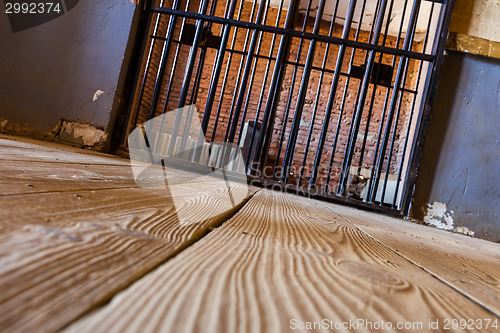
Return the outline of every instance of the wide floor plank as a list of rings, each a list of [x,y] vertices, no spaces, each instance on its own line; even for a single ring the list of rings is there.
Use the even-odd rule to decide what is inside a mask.
[[[189,173],[170,170],[168,179],[169,189],[158,187],[147,189],[136,186],[127,160],[75,151],[61,147],[44,146],[45,153],[38,161],[0,160],[1,189],[0,194],[0,295],[0,332],[49,332],[58,330],[107,300],[116,293],[129,285],[194,242],[234,213],[243,204],[233,198],[248,198],[257,190],[240,184],[203,179]],[[33,150],[33,160],[39,156],[31,146],[25,147],[22,141],[13,143],[9,149],[18,152],[14,156],[26,156],[22,151]],[[55,163],[48,158],[52,156],[63,156],[69,163]],[[173,185],[176,190],[174,199],[170,190]],[[83,164],[71,163],[76,159]]]
[[[481,304],[500,317],[500,244],[486,241],[425,226],[359,210],[325,203],[330,208],[376,239],[394,250],[415,264],[421,267]]]
[[[34,140],[26,138],[21,138],[0,134],[0,161],[42,161],[56,163],[75,163],[109,165],[121,165],[125,166],[130,165],[130,161],[119,157],[89,150],[80,149],[53,143]]]
[[[429,332],[429,321],[438,321],[442,332],[445,319],[497,319],[494,315],[432,276],[360,230],[318,202],[285,194],[262,190],[255,195],[237,214],[199,241],[113,298],[110,303],[81,319],[68,328],[69,332],[287,332],[301,324],[332,319],[331,326],[364,319],[366,324],[336,331],[351,332],[374,332],[369,323],[379,325],[385,322],[384,332]],[[413,325],[413,329],[399,330],[395,327],[398,322]],[[478,332],[473,329],[455,329],[454,332]],[[392,329],[388,327],[388,322],[394,325]]]
[[[55,163],[35,161],[0,161],[0,196],[28,194],[52,192],[58,192],[82,190],[91,190],[121,188],[137,187],[132,172],[130,165],[106,165],[106,166],[90,164]]]

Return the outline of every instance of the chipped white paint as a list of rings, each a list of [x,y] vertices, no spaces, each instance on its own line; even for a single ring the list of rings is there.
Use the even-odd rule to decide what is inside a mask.
[[[102,90],[96,90],[96,91],[93,96],[93,101],[96,101],[99,97],[100,96],[106,92]]]
[[[458,226],[453,229],[453,231],[459,233],[473,237],[475,234],[475,232],[471,230],[464,226]]]
[[[471,230],[464,226],[454,226],[454,223],[452,215],[454,211],[448,209],[445,203],[439,202],[435,202],[432,205],[427,203],[427,212],[424,218],[424,223],[434,226],[437,228],[447,230],[466,235],[470,236],[474,236],[475,232]]]
[[[432,225],[440,229],[449,230],[453,230],[453,219],[451,215],[454,212],[447,213],[447,208],[445,204],[441,202],[434,202],[432,205],[428,204],[426,216],[424,218],[424,222],[427,224]]]

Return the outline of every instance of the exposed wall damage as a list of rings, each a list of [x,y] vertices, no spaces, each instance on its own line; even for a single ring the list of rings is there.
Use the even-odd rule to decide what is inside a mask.
[[[69,121],[63,119],[45,136],[41,139],[45,141],[59,142],[93,150],[104,151],[108,134],[104,129],[93,126],[92,123],[80,121]]]
[[[460,233],[465,235],[474,236],[475,232],[470,230],[464,226],[459,226],[455,227],[453,217],[454,211],[448,209],[445,203],[435,201],[433,204],[427,204],[426,212],[423,220],[425,224],[433,226],[437,228],[455,232]]]

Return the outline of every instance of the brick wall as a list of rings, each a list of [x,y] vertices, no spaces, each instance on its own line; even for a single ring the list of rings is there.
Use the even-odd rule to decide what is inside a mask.
[[[309,130],[312,125],[312,135],[306,161],[305,177],[314,160],[324,117],[333,73],[325,73],[321,86],[315,119],[312,119],[320,78],[320,71],[312,70],[307,88],[307,93],[292,164],[296,168],[301,166],[304,158]],[[327,136],[321,162],[322,169],[318,177],[318,183],[323,183],[332,155],[332,150],[344,89],[347,89],[344,111],[340,124],[339,136],[334,158],[332,179],[335,183],[337,172],[341,166],[359,86],[360,80],[351,77],[347,85],[347,76],[341,76],[336,93]],[[239,76],[243,71],[245,61],[240,54],[226,52],[223,69],[218,85],[217,92],[206,136],[217,142],[224,141],[232,105],[237,104],[234,95]],[[290,64],[286,67],[273,130],[273,136],[269,152],[272,161],[278,157],[278,164],[281,164],[288,141],[304,67],[298,67],[294,84],[292,80],[294,65]],[[377,139],[388,88],[379,86],[374,92],[371,84],[367,96],[353,162],[355,166],[360,164],[362,142],[366,134],[366,144],[362,167],[369,168],[373,161]],[[244,122],[255,119],[258,112],[260,121],[265,110],[269,87],[274,68],[274,60],[269,65],[267,59],[260,58],[253,63],[249,86],[245,93],[245,101],[241,113],[246,113]],[[183,80],[190,47],[186,45],[179,46],[176,66],[173,65],[178,44],[173,44],[167,59],[167,64],[156,115],[176,109]],[[217,49],[207,48],[201,79],[196,97],[191,99],[194,76],[197,71],[198,59],[191,80],[191,85],[186,104],[195,104],[200,114],[204,111]],[[400,115],[395,135],[393,154],[391,160],[390,174],[396,173],[399,168],[408,118],[413,100],[413,95],[405,92],[401,101]],[[163,41],[156,40],[138,115],[139,123],[145,121],[150,108],[152,94],[163,47]],[[281,36],[274,37],[269,33],[263,33],[258,48],[258,55],[276,57]],[[266,25],[276,25],[283,26],[287,11],[279,13],[278,9],[270,8],[267,14]],[[415,90],[418,62],[410,61],[405,88]],[[244,29],[238,29],[233,49],[244,51],[246,37],[250,38],[251,32]],[[326,47],[325,43],[317,43],[313,66],[321,67]],[[338,50],[336,45],[330,45],[326,67],[329,71],[334,69]],[[299,38],[292,38],[288,61],[295,62],[300,42]],[[250,21],[252,14],[252,2],[244,2],[240,20]],[[304,39],[298,61],[301,65],[305,63],[310,41]],[[361,65],[365,63],[366,51],[356,50],[354,58],[354,65]],[[157,35],[165,36],[168,20],[165,14],[161,19]],[[342,73],[347,73],[352,50],[348,48],[342,68]],[[321,25],[320,34],[328,34],[330,23],[325,21]],[[225,2],[217,6],[215,15],[224,16]],[[374,94],[372,110],[367,133],[365,133],[372,94]],[[292,84],[291,105],[287,119],[284,117]],[[383,55],[382,63],[390,65],[393,59],[391,55]],[[178,40],[182,19],[178,19],[174,38]],[[213,24],[211,30],[215,36],[220,34],[221,26]],[[396,38],[387,36],[386,46],[395,46]],[[342,26],[334,25],[334,36],[341,36]],[[359,41],[368,41],[369,32],[361,32]],[[307,31],[312,31],[314,18],[308,18]],[[296,29],[302,27],[303,17],[297,16]],[[188,10],[196,12],[198,6],[195,0],[190,6]],[[170,97],[165,107],[165,98],[171,81]],[[284,139],[281,152],[277,151],[282,134]],[[233,28],[227,46],[231,48],[234,32]],[[223,88],[224,75],[229,65],[226,84]],[[393,82],[399,60],[398,57],[394,67]],[[218,110],[219,114],[215,133],[214,127]],[[414,49],[421,48],[421,44],[415,42]],[[354,39],[355,30],[353,28],[350,38]],[[146,60],[142,66],[144,73]],[[237,136],[241,129],[238,125]],[[170,82],[172,68],[174,72]]]

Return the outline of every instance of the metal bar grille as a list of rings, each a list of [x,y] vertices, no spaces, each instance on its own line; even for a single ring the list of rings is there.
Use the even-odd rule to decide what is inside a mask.
[[[253,181],[328,200],[352,203],[361,207],[407,214],[418,164],[418,151],[425,131],[423,118],[428,112],[442,55],[442,47],[448,27],[453,1],[391,0],[292,0],[288,2],[272,0],[175,0],[169,4],[158,0],[146,2],[144,9],[148,15],[142,61],[137,70],[136,92],[129,113],[129,123],[122,137],[122,148],[126,146],[126,135],[134,128],[157,116],[189,104],[195,104],[200,113],[201,130],[211,145],[217,142],[233,142],[243,149],[247,173]],[[191,144],[187,136],[178,139],[178,132],[190,126],[175,118],[174,124],[161,124],[150,141],[155,153],[172,152]],[[207,155],[198,149],[190,162],[199,163]],[[175,128],[170,138],[165,138],[162,130],[163,126]],[[222,162],[229,159],[230,151],[223,151]]]

